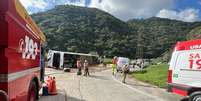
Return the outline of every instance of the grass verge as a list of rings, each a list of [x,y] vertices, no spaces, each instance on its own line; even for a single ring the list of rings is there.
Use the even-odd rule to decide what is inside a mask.
[[[140,71],[132,73],[132,76],[137,79],[141,81],[149,83],[157,86],[161,88],[165,88],[167,85],[168,69],[168,64],[161,64],[157,65],[151,65],[147,67],[144,71]]]
[[[106,58],[103,60],[103,64],[111,64],[112,63],[112,59],[108,58]]]

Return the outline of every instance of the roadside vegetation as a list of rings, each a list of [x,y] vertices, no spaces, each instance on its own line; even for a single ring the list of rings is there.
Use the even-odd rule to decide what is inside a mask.
[[[104,59],[103,60],[103,64],[111,64],[112,63],[112,59],[110,58],[106,58]]]
[[[145,70],[141,71],[140,71],[135,72],[131,75],[138,80],[148,83],[155,85],[161,88],[165,88],[167,86],[168,68],[168,64],[160,64],[156,65],[152,65],[148,66]]]

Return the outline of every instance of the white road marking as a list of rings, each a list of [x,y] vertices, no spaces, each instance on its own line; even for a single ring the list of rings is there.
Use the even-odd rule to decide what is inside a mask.
[[[113,76],[112,75],[113,80],[122,85],[134,91],[142,94],[150,97],[156,99],[154,100],[163,101],[167,101],[156,96],[149,94],[138,89],[134,88],[131,86],[123,83],[118,80]]]

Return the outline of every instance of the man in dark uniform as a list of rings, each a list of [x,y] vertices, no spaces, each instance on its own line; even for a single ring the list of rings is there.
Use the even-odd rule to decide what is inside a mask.
[[[122,82],[125,83],[125,81],[126,77],[129,72],[129,66],[130,65],[126,64],[122,67],[123,77]]]

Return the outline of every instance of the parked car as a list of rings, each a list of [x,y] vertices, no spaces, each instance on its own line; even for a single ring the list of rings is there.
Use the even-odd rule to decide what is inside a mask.
[[[117,64],[117,72],[122,71],[123,64],[124,65],[126,64],[129,65],[129,59],[124,57],[118,57]]]

